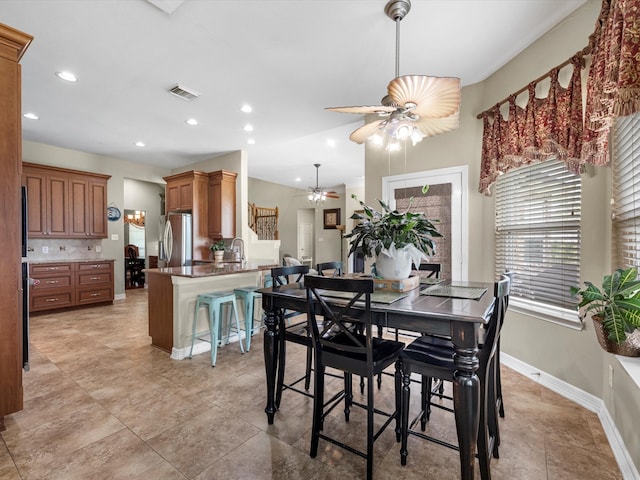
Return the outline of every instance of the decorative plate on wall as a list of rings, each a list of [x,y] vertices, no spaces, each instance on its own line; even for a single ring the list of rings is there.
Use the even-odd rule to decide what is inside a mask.
[[[120,219],[121,217],[121,213],[119,209],[115,206],[109,206],[107,209],[108,220],[111,221],[116,221]]]

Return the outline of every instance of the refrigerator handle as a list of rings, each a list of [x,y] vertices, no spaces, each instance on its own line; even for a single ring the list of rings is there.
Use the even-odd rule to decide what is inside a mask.
[[[168,262],[171,258],[172,254],[172,236],[173,236],[172,232],[171,221],[166,221],[165,228],[163,237],[165,254],[166,258],[164,260]]]

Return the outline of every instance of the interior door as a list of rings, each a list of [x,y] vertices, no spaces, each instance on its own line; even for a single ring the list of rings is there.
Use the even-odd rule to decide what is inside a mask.
[[[313,240],[314,236],[314,227],[313,222],[315,213],[314,209],[299,209],[298,213],[297,256],[300,260],[303,257],[309,257],[313,258],[314,254],[314,244]]]

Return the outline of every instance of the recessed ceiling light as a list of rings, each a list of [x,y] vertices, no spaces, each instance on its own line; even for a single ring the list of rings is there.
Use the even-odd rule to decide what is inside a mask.
[[[241,107],[241,111],[245,113],[251,113],[253,110],[251,106],[246,104]]]
[[[327,141],[326,142],[329,147],[335,147],[336,143],[335,144],[335,140],[331,139],[327,139]]]
[[[140,141],[135,142],[135,144],[137,147],[144,147],[146,146],[144,142]]]
[[[296,177],[295,180],[296,182],[300,182],[301,180],[301,178],[300,177]]]
[[[244,131],[250,132],[254,130],[253,126],[249,124],[247,124],[246,126],[245,124]]]
[[[72,73],[67,71],[63,71],[61,72],[57,72],[55,73],[59,78],[69,82],[75,82],[77,81],[77,77]]]
[[[194,118],[189,118],[184,122],[191,126],[196,126],[200,123]]]
[[[247,142],[248,144],[253,145],[256,143],[255,140],[256,139],[248,139]]]
[[[36,114],[29,112],[30,113],[25,113],[23,116],[28,119],[35,120],[39,119],[39,118]]]

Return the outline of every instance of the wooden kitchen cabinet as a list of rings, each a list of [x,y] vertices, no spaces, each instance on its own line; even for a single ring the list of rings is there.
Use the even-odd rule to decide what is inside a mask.
[[[52,167],[23,163],[23,185],[27,186],[28,238],[107,238],[107,181],[111,176]]]
[[[31,312],[41,311],[59,308],[69,307],[74,305],[74,267],[73,263],[63,263],[30,264],[30,277],[35,281],[31,288],[29,299],[29,308]]]
[[[35,312],[114,301],[114,260],[94,260],[94,261],[49,263],[36,263],[30,264],[30,277],[35,280],[30,292],[30,311]]]
[[[77,263],[75,275],[76,281],[76,290],[75,305],[84,305],[109,301],[113,301],[114,297],[114,263],[111,259],[110,261],[101,261]]]
[[[232,238],[236,236],[236,183],[237,173],[222,170],[209,173],[208,193],[209,201],[208,230],[209,237],[213,239]]]
[[[27,188],[28,219],[27,232],[29,238],[63,238],[69,234],[69,185],[68,176],[44,167],[32,166],[24,163],[22,182]]]
[[[69,237],[76,238],[107,238],[107,219],[106,215],[107,201],[107,182],[108,176],[87,175],[71,174],[69,182],[70,198],[70,228]]]
[[[4,416],[23,410],[23,345],[28,329],[24,328],[23,293],[21,250],[21,199],[20,176],[22,172],[21,85],[21,68],[19,62],[34,37],[0,23],[0,199],[3,226],[0,230],[0,243],[2,250],[0,257],[0,368],[0,432],[5,429]]]
[[[163,178],[167,182],[165,199],[167,212],[174,211],[187,211],[193,213],[194,208],[198,209],[201,208],[203,196],[206,196],[207,183],[208,179],[207,174],[199,171],[189,171],[170,176]],[[203,206],[206,208],[206,201]]]
[[[192,230],[193,243],[192,260],[208,260],[210,252],[209,247],[211,242],[208,235],[208,190],[209,177],[207,173],[196,171],[189,171],[163,178],[167,183],[165,195],[165,203],[167,212],[175,211],[188,212],[192,214],[193,232]]]

